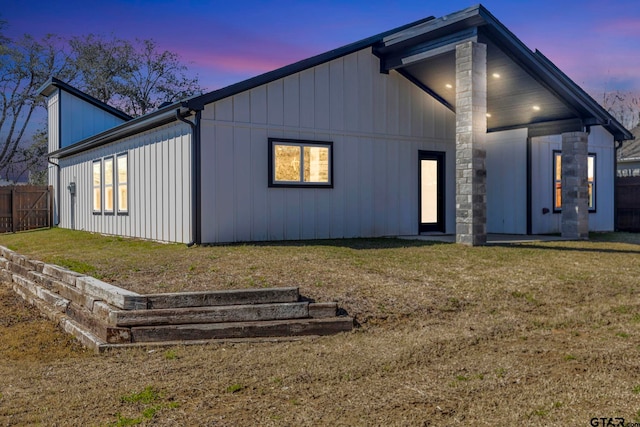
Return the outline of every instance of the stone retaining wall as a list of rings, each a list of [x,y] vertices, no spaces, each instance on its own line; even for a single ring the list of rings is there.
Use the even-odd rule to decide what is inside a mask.
[[[354,320],[348,317],[337,317],[337,303],[311,303],[300,300],[298,288],[272,288],[225,291],[194,292],[142,295],[58,266],[30,259],[0,245],[0,280],[10,285],[14,291],[69,333],[73,335],[85,346],[99,352],[109,348],[135,345],[141,343],[145,345],[200,340],[311,335],[322,335],[351,330]]]

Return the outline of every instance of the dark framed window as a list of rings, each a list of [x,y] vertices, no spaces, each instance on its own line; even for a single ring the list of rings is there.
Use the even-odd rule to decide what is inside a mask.
[[[333,142],[286,139],[282,138],[269,138],[269,187],[296,187],[333,188]]]
[[[553,208],[554,212],[560,212],[562,208],[562,155],[561,151],[553,151]],[[588,206],[590,211],[596,211],[596,154],[592,153],[589,153],[587,159],[588,200]]]

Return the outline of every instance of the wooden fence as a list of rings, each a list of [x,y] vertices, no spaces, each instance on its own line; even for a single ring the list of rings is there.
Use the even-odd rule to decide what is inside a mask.
[[[624,177],[616,179],[617,227],[619,231],[625,231],[640,232],[640,177]]]
[[[52,187],[44,186],[20,185],[18,186],[6,186],[0,187],[0,233],[24,231],[33,229],[51,227],[53,219],[53,192]]]

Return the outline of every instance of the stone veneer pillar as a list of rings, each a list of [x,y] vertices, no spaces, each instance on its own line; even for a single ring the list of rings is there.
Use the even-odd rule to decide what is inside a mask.
[[[486,158],[485,141],[487,129],[487,84],[486,45],[470,41],[456,46],[456,242],[468,245],[482,245],[486,243],[486,169],[485,162]]]
[[[562,208],[561,217],[561,231],[562,237],[572,239],[588,239],[589,228],[588,201],[588,136],[587,132],[570,132],[562,134],[561,174],[562,178],[561,185]]]

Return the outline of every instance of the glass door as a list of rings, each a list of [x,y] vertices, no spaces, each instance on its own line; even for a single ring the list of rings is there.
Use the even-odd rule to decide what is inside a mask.
[[[419,151],[419,189],[419,204],[420,208],[419,217],[420,222],[419,227],[419,232],[444,232],[444,164],[445,152]]]

